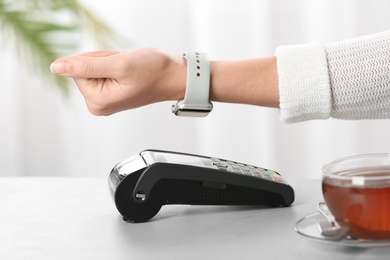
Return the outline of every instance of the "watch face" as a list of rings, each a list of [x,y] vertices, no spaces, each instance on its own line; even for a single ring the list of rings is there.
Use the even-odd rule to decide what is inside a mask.
[[[181,100],[178,103],[172,106],[172,114],[173,112],[176,116],[193,117],[205,117],[212,111],[213,107],[212,103],[210,101],[208,104],[204,105],[193,105],[183,104]]]
[[[182,109],[178,109],[175,113],[176,116],[194,117],[205,117],[212,111],[210,110],[194,110]]]

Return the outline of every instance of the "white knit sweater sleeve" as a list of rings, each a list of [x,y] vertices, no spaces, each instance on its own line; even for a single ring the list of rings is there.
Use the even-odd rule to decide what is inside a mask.
[[[293,46],[282,46],[276,49],[277,65],[278,69],[280,104],[280,115],[283,122],[290,123],[304,121],[312,119],[325,119],[330,116],[331,104],[330,84],[325,49],[323,45],[319,43]]]
[[[327,44],[315,43],[305,45],[289,46],[280,46],[276,51],[279,79],[280,105],[280,113],[282,121],[289,123],[298,122],[313,119],[325,119],[331,117],[342,119],[371,119],[390,118],[390,31],[379,33],[345,41]]]

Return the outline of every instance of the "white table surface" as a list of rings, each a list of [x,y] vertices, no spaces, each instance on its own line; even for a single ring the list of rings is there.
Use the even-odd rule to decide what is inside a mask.
[[[368,248],[348,248],[315,242],[296,234],[293,228],[297,220],[316,211],[316,204],[322,199],[320,180],[288,180],[295,190],[296,199],[292,207],[275,208],[220,206],[165,206],[151,222],[134,224],[124,222],[117,211],[108,191],[107,178],[30,178],[20,177],[10,178],[2,177],[0,181],[0,259],[79,259],[206,259],[317,259],[390,259],[390,247]]]

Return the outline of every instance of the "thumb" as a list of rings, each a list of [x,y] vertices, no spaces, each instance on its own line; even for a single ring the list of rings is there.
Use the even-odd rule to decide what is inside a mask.
[[[107,61],[106,57],[97,57],[75,56],[69,56],[55,60],[50,66],[50,70],[55,74],[62,76],[77,78],[108,78],[112,75],[111,73],[113,68],[112,63]]]

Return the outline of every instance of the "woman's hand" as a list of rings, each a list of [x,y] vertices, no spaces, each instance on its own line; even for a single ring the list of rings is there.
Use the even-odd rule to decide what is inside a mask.
[[[63,76],[72,77],[83,95],[90,112],[95,115],[109,115],[121,111],[135,108],[157,102],[171,100],[182,100],[185,94],[187,69],[186,62],[182,57],[169,54],[158,49],[144,48],[127,52],[109,51],[98,51],[60,58],[52,63],[51,68],[53,73]],[[276,58],[272,56],[248,60],[230,61],[210,61],[210,100],[220,102],[237,103],[271,107],[279,107],[278,80]]]
[[[174,56],[157,49],[144,48],[126,52],[111,51],[105,50],[86,53],[60,58],[53,62],[50,68],[52,72],[61,76],[72,77],[85,99],[88,108],[91,113],[95,115],[109,115],[121,111],[135,108],[157,102],[169,100],[176,100],[184,98],[186,75],[186,65],[184,60],[179,56]]]

